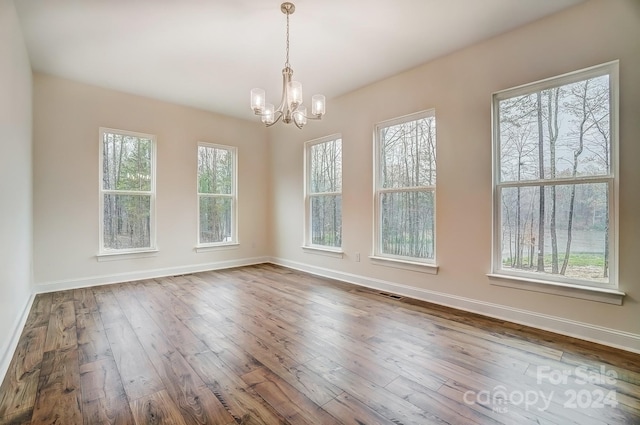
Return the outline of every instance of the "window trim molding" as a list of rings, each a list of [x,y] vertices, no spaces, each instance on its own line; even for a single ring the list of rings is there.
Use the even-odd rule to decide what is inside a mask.
[[[492,131],[492,229],[491,271],[488,275],[494,285],[594,300],[621,305],[625,293],[619,290],[619,256],[618,252],[619,234],[619,61],[615,60],[601,64],[492,93],[491,117]],[[569,84],[605,75],[609,76],[610,135],[610,169],[607,175],[565,178],[557,178],[553,180],[529,180],[518,182],[500,182],[499,116],[498,105],[500,100],[511,98]],[[611,191],[609,202],[609,226],[611,230],[609,236],[609,283],[604,284],[559,276],[513,271],[505,271],[500,267],[501,257],[498,252],[500,247],[501,213],[500,188],[509,187],[537,186],[555,184],[571,184],[575,182],[590,183],[607,183]]]
[[[341,182],[341,188],[340,192],[333,192],[311,193],[309,188],[310,182],[309,174],[311,170],[311,166],[310,162],[311,158],[310,154],[312,146],[333,141],[340,140],[341,144],[341,157],[343,155],[342,144],[342,133],[335,133],[329,135],[307,141],[304,144],[303,155],[304,159],[303,163],[304,207],[303,232],[303,242],[301,247],[305,252],[331,256],[343,257],[342,245],[337,247],[331,246],[318,245],[311,242],[311,231],[312,221],[310,216],[311,212],[311,198],[315,196],[340,196],[342,199],[342,193],[343,182]],[[343,159],[341,158],[341,176],[344,169],[343,164]]]
[[[372,233],[373,239],[373,254],[369,256],[373,264],[383,265],[413,270],[424,271],[431,268],[433,274],[437,273],[438,269],[437,260],[437,220],[436,216],[437,204],[436,196],[437,178],[437,164],[436,168],[436,185],[414,187],[392,188],[384,188],[380,187],[381,178],[379,166],[380,162],[379,135],[382,128],[393,126],[430,117],[436,118],[436,108],[431,108],[375,123],[373,135],[373,171],[374,175],[373,182],[373,229]],[[434,205],[434,235],[433,239],[434,255],[433,259],[422,260],[409,257],[400,257],[382,253],[381,244],[380,193],[410,192],[411,191],[428,191],[433,193]],[[437,134],[436,136],[436,151],[437,149]]]
[[[336,248],[332,249],[331,247],[327,247],[319,245],[310,245],[306,246],[301,247],[305,253],[325,256],[330,257],[343,259],[344,255],[344,251],[340,248]]]
[[[375,255],[370,255],[368,258],[370,259],[372,264],[377,265],[401,269],[437,275],[439,268],[437,264],[429,262],[412,261],[399,257],[394,257],[388,256],[382,257]]]
[[[622,305],[625,293],[617,289],[606,287],[599,288],[599,287],[568,283],[562,282],[548,281],[526,277],[489,273],[487,275],[490,280],[491,285],[510,288],[563,296],[612,304],[617,305]]]
[[[196,245],[194,249],[197,253],[236,248],[239,245],[238,232],[238,147],[199,141],[198,140],[196,148],[196,217],[197,221],[196,226],[197,230],[196,235]],[[233,156],[232,167],[232,194],[221,194],[199,193],[199,172],[197,164],[198,156],[200,147],[212,148],[231,151]],[[232,229],[231,233],[232,237],[232,241],[203,243],[200,242],[200,200],[201,196],[216,197],[226,197],[231,198],[232,210]]]
[[[113,259],[125,259],[146,257],[154,255],[158,252],[157,246],[156,211],[156,199],[157,193],[156,180],[157,158],[157,135],[105,127],[99,127],[99,164],[98,175],[99,197],[99,248],[96,257],[98,261],[107,261]],[[104,145],[104,133],[110,133],[147,139],[151,140],[151,186],[149,192],[131,191],[105,190],[103,187],[103,179],[104,165],[103,161]],[[104,249],[104,193],[110,193],[149,194],[150,198],[150,247],[127,249]]]

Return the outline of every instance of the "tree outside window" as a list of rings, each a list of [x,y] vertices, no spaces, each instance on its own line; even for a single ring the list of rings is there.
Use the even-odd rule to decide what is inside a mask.
[[[494,271],[549,280],[603,286],[616,285],[612,279],[616,236],[613,230],[615,203],[615,118],[613,89],[618,63],[597,67],[527,86],[504,91],[494,95],[494,140],[496,156],[495,184],[496,208]]]
[[[154,151],[155,137],[150,135],[100,128],[101,201],[100,238],[101,242],[100,253],[125,252],[155,248],[155,239],[153,222],[155,201],[155,156]]]
[[[200,143],[198,147],[198,214],[199,218],[198,245],[202,246],[232,243],[236,243],[236,148],[225,146]]]
[[[430,110],[379,124],[376,129],[376,242],[374,251],[376,256],[433,263],[435,259],[435,198],[436,176],[436,122],[434,110]]]
[[[306,180],[307,184],[306,191],[307,195],[306,204],[307,218],[306,245],[333,248],[341,247],[342,239],[342,140],[339,135],[312,141],[306,143]]]

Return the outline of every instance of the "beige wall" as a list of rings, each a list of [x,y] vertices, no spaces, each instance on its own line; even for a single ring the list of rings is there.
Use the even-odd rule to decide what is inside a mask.
[[[636,0],[593,0],[558,14],[330,101],[326,119],[319,123],[311,122],[303,132],[281,127],[270,132],[273,200],[273,255],[283,264],[364,284],[389,287],[427,299],[630,348],[640,352],[640,197],[637,190],[640,185],[640,142],[640,77],[640,3]],[[620,59],[620,289],[628,293],[622,306],[493,286],[485,275],[490,272],[492,211],[491,153],[491,96],[493,92],[617,59]],[[366,257],[372,251],[372,164],[373,128],[376,122],[435,107],[437,119],[438,184],[437,191],[437,261],[440,273],[433,275],[371,264]],[[305,141],[335,133],[343,133],[343,246],[346,257],[339,259],[305,253],[300,249],[303,239],[303,145]],[[355,252],[362,252],[362,262],[355,262]]]
[[[0,377],[3,376],[11,356],[17,331],[30,297],[32,277],[32,187],[31,164],[32,142],[31,132],[32,114],[32,87],[30,63],[19,25],[13,2],[9,0],[0,0]]]
[[[260,261],[268,254],[266,211],[268,207],[268,173],[266,131],[260,124],[230,118],[203,111],[95,87],[50,76],[34,74],[34,231],[36,235],[34,249],[34,279],[39,291],[173,274]],[[155,257],[97,261],[99,229],[98,214],[99,126],[157,135],[157,244],[160,251]],[[239,248],[196,253],[197,219],[196,174],[198,141],[234,146],[238,147],[239,211]]]

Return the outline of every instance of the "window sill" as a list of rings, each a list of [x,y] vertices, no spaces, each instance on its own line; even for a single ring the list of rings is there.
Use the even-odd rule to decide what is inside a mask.
[[[372,260],[372,264],[390,267],[393,267],[406,270],[414,271],[437,275],[439,267],[435,264],[391,258],[375,256],[368,256]]]
[[[342,259],[345,253],[339,248],[332,248],[316,246],[301,246],[305,253],[325,256]]]
[[[97,261],[101,262],[106,261],[110,261],[125,260],[139,258],[153,257],[157,256],[159,249],[149,249],[147,250],[135,251],[113,252],[105,252],[97,254],[96,257]]]
[[[197,253],[209,252],[213,251],[228,250],[237,249],[240,244],[238,243],[223,243],[225,244],[205,245],[199,245],[194,248]]]
[[[622,305],[623,299],[626,294],[615,289],[585,286],[556,282],[551,282],[540,280],[500,274],[495,274],[491,273],[486,275],[490,278],[492,285],[537,292],[588,300],[618,305]]]

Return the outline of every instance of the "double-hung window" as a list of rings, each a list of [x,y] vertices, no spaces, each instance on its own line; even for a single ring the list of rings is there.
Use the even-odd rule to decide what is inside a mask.
[[[198,246],[202,247],[233,244],[237,244],[237,171],[237,149],[234,147],[202,143],[198,143],[198,150],[197,191],[198,195]]]
[[[618,62],[614,62],[496,93],[493,97],[494,195],[493,273],[498,276],[531,279],[539,282],[615,289],[617,285],[616,265],[617,155],[617,86]]]
[[[435,200],[436,178],[436,123],[434,109],[379,123],[375,129],[375,204],[374,257],[381,257],[386,259],[435,264]]]
[[[155,147],[156,141],[153,135],[104,128],[100,128],[100,255],[155,250]]]
[[[340,134],[307,142],[305,146],[306,208],[306,219],[305,246],[323,248],[331,250],[339,250],[342,243],[342,142]]]

